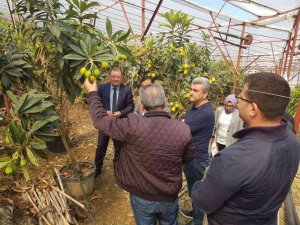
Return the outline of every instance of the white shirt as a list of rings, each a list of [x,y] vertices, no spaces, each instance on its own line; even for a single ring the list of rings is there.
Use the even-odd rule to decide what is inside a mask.
[[[219,144],[226,145],[226,140],[229,128],[230,123],[232,118],[232,113],[228,114],[227,114],[224,109],[219,118],[219,124],[217,132],[217,141]]]

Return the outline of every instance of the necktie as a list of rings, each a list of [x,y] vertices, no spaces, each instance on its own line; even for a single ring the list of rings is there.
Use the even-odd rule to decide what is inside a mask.
[[[117,88],[115,87],[112,89],[114,90],[113,95],[112,110],[112,112],[116,112],[117,110]]]

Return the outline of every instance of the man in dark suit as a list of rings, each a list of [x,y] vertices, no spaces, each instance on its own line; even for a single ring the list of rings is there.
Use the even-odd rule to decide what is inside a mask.
[[[107,110],[107,115],[112,116],[119,118],[125,117],[133,111],[134,107],[133,98],[132,94],[131,89],[123,84],[122,83],[123,76],[120,68],[115,67],[110,70],[110,83],[101,84],[98,88],[98,93],[103,103],[103,107]],[[106,153],[108,144],[110,137],[106,135],[99,131],[97,148],[96,149],[95,161],[96,169],[96,177],[101,173],[101,171]],[[122,142],[113,139],[113,142],[115,150],[114,162],[117,160],[120,149]]]

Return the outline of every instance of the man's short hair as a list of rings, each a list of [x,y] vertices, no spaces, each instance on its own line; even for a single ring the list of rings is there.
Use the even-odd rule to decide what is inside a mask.
[[[163,109],[165,106],[165,93],[163,88],[161,85],[153,83],[144,87],[141,87],[139,91],[139,94],[141,102],[146,110],[148,111],[152,111],[158,109]]]
[[[154,80],[153,77],[147,76],[143,76],[140,80],[140,86],[142,83],[143,82],[147,80],[150,80],[152,84],[153,82],[154,84]]]
[[[208,93],[210,89],[210,84],[208,79],[204,77],[198,77],[194,79],[193,78],[192,84],[196,85],[200,85],[199,84],[203,86],[203,92]]]
[[[248,86],[248,90],[246,94],[249,101],[256,103],[261,111],[265,118],[270,119],[274,118],[281,117],[286,110],[287,106],[289,102],[290,92],[290,88],[288,82],[284,78],[277,74],[265,72],[255,73],[248,76],[244,79],[244,84]]]
[[[111,75],[111,72],[114,71],[120,71],[122,76],[123,76],[123,72],[121,68],[117,66],[113,67],[112,67],[109,72],[109,75]]]

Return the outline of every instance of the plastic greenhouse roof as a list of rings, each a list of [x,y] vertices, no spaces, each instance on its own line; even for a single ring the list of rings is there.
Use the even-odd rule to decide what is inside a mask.
[[[190,34],[192,36],[191,41],[194,41],[201,45],[201,32],[212,33],[210,47],[213,60],[223,60],[232,61],[234,66],[233,71],[238,70],[237,65],[239,60],[240,69],[248,73],[259,71],[263,71],[276,72],[282,74],[285,78],[289,78],[290,84],[294,85],[299,83],[300,67],[300,32],[299,28],[295,31],[295,26],[297,29],[297,17],[299,24],[300,18],[300,0],[216,0],[212,1],[202,0],[145,0],[145,30],[152,16],[155,15],[154,19],[147,34],[157,34],[166,31],[158,23],[165,21],[161,14],[172,9],[186,13],[194,18],[193,23],[193,28]],[[100,30],[104,30],[106,17],[109,17],[115,30],[123,29],[124,30],[128,28],[130,23],[133,33],[142,35],[142,4],[143,0],[107,0],[100,2],[100,7],[95,7],[92,11],[97,13],[99,19],[96,20],[96,25]],[[253,35],[253,40],[250,45],[246,45],[238,38],[222,34],[219,32],[228,33],[240,37],[249,34]],[[0,11],[9,20],[10,16],[7,4],[5,0],[0,0]],[[156,14],[154,13],[159,3],[162,2]],[[67,5],[66,0],[61,0],[62,5]],[[124,14],[128,17],[129,23],[127,21]],[[245,30],[242,36],[243,26]],[[298,39],[293,40],[295,35]],[[291,53],[294,53],[291,60]],[[242,45],[243,48],[238,47]]]

